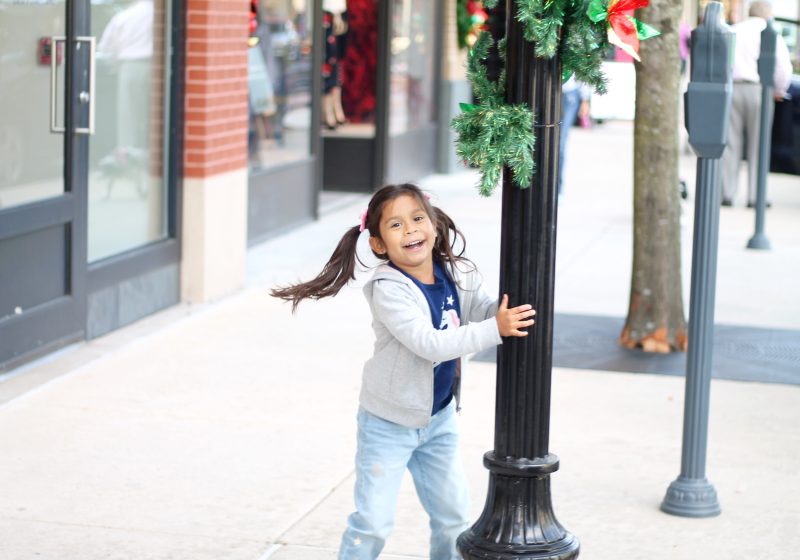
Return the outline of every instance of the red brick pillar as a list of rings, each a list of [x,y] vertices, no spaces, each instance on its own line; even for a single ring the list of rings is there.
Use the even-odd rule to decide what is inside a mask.
[[[248,94],[247,73],[247,51],[249,4],[248,0],[187,0],[185,140],[184,176],[200,178],[247,167]]]
[[[247,65],[249,2],[245,0],[187,0],[186,68],[184,151],[183,236],[182,293],[184,300],[204,301],[234,290],[243,284],[246,247],[248,96]]]

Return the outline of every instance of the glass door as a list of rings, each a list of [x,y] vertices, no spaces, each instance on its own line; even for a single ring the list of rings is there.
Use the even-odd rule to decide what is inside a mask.
[[[165,101],[168,97],[165,30],[168,12],[165,0],[91,0],[91,35],[97,39],[97,129],[90,139],[88,181],[88,262],[93,263],[167,238],[167,223],[165,147],[165,124],[168,120]]]
[[[81,189],[81,176],[85,177],[86,141],[94,125],[92,110],[94,40],[81,34],[81,7],[68,0],[46,0],[34,2],[0,0],[0,372],[24,357],[82,337],[85,309],[84,275],[85,263],[85,189]]]
[[[171,4],[165,0],[0,0],[0,372],[26,359],[72,341],[96,335],[94,311],[106,309],[92,300],[97,291],[105,293],[105,282],[122,281],[152,267],[154,259],[176,261],[175,243],[170,241],[168,213],[168,147]],[[132,302],[138,313],[152,303]],[[164,290],[171,294],[175,291],[173,278]],[[111,329],[124,324],[123,319],[114,319]],[[125,308],[125,321],[136,315]]]
[[[64,0],[42,3],[21,3],[0,0],[0,210],[55,197],[64,193],[64,155],[63,136],[50,133],[51,101],[55,104],[53,116],[59,115],[63,126],[65,62],[63,37],[66,33]],[[52,95],[51,80],[56,89],[56,95]]]

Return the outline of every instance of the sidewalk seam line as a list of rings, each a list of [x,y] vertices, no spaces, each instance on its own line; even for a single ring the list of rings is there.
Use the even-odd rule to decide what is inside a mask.
[[[306,519],[337,490],[355,473],[355,469],[352,469],[337,483],[305,513],[301,515],[298,519],[276,537],[275,542],[279,544],[290,544],[284,540],[284,539],[287,534]]]
[[[258,560],[267,560],[276,552],[281,549],[284,545],[277,543],[273,543],[263,554]]]

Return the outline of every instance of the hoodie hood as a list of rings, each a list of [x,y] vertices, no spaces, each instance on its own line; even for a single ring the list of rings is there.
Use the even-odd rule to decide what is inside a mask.
[[[411,287],[414,293],[418,295],[419,301],[427,307],[427,301],[422,293],[407,276],[387,263],[383,263],[376,268],[373,274],[367,281],[363,287],[363,293],[370,304],[372,302],[374,285],[376,281],[384,281],[384,280],[401,283]]]

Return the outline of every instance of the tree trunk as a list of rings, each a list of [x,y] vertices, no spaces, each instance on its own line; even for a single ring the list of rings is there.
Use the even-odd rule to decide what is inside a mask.
[[[636,17],[661,30],[660,36],[641,42],[640,49],[641,63],[636,63],[636,99],[634,135],[634,248],[629,308],[625,326],[620,337],[620,343],[629,348],[640,348],[648,352],[685,351],[687,346],[686,323],[683,307],[681,273],[679,180],[678,173],[678,109],[680,57],[679,53],[678,28],[682,7],[681,0],[651,0],[649,7],[638,12]]]

